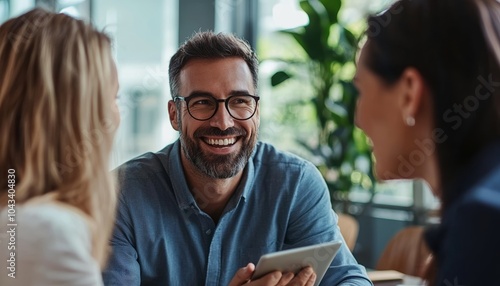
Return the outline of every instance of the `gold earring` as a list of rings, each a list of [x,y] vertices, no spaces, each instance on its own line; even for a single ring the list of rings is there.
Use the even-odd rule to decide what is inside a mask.
[[[411,126],[410,127],[415,125],[415,118],[411,116],[407,116],[409,117],[406,117],[405,121],[407,126]]]

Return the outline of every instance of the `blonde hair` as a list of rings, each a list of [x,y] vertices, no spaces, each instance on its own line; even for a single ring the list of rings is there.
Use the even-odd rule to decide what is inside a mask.
[[[116,192],[113,179],[108,165],[116,123],[111,113],[110,85],[114,70],[109,38],[86,23],[63,14],[57,14],[38,9],[34,9],[3,24],[0,29],[0,206],[5,206],[8,198],[7,175],[9,170],[15,170],[15,199],[17,204],[48,193],[55,193],[56,200],[78,208],[91,218],[93,227],[98,225],[100,229],[92,229],[93,245],[92,254],[103,268],[107,257],[108,241],[114,224],[116,200]]]

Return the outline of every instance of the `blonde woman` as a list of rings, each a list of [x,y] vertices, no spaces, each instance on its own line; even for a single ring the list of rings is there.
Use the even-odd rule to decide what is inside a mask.
[[[108,163],[114,133],[119,122],[119,115],[115,101],[118,87],[116,69],[111,54],[109,38],[83,22],[62,14],[56,14],[39,9],[35,9],[8,21],[0,26],[0,253],[0,285],[102,285],[100,272],[106,261],[108,250],[107,246],[114,220],[116,196],[112,178],[108,171]]]

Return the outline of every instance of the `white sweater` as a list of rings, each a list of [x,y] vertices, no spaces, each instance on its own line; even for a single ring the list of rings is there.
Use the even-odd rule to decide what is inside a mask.
[[[26,286],[35,285],[39,286],[78,285],[103,285],[99,265],[91,255],[91,236],[89,226],[83,214],[75,208],[65,206],[60,203],[47,201],[49,202],[15,206],[15,222],[18,226],[9,226],[8,208],[0,209],[0,286]],[[10,262],[14,251],[15,265]],[[15,232],[15,240],[10,236]]]

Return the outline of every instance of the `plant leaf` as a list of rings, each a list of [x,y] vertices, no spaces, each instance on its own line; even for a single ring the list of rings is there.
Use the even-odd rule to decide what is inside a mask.
[[[340,26],[340,35],[341,39],[345,41],[343,44],[344,46],[346,42],[349,46],[344,48],[348,49],[352,49],[356,50],[357,48],[358,42],[358,38],[349,30],[344,27]]]
[[[330,24],[327,12],[324,6],[316,0],[304,0],[300,2],[300,6],[304,12],[308,15],[309,20],[309,24],[304,27],[303,39],[304,43],[303,47],[312,60],[321,61],[325,60],[327,53],[324,51],[328,50],[328,39],[330,31]]]
[[[371,147],[368,142],[370,141],[368,139],[362,130],[356,127],[353,131],[353,140],[356,147],[360,152],[360,153],[369,152],[371,149]]]
[[[291,78],[291,75],[284,71],[277,71],[271,78],[271,85],[274,87],[280,84],[290,78]]]
[[[311,59],[312,57],[309,50],[309,45],[305,38],[304,33],[305,33],[304,28],[300,28],[302,29],[289,30],[285,30],[281,31],[282,33],[287,34],[293,37],[295,40],[307,54]]]
[[[328,109],[331,113],[331,117],[335,123],[339,126],[347,125],[348,121],[348,115],[349,115],[348,111],[345,106],[341,104],[328,99],[325,102],[325,104]]]
[[[337,19],[338,13],[341,7],[341,0],[318,0],[322,3],[326,10],[328,14],[330,23],[333,24],[337,23],[338,20]]]

